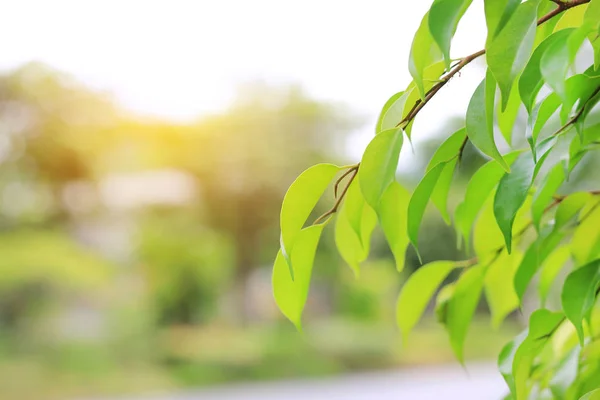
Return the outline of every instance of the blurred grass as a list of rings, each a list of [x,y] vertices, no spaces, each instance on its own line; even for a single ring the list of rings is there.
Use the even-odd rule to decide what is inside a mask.
[[[156,343],[160,360],[130,361],[122,358],[118,349],[106,345],[67,344],[49,349],[36,355],[4,358],[0,362],[0,375],[5,384],[0,392],[1,398],[46,399],[92,395],[97,396],[130,393],[144,393],[244,381],[287,379],[330,376],[350,371],[372,370],[444,363],[457,363],[450,349],[444,328],[432,321],[426,321],[414,330],[407,345],[403,347],[397,329],[388,323],[359,321],[341,318],[330,318],[309,323],[304,334],[299,333],[288,323],[258,325],[244,329],[217,325],[201,328],[179,326],[163,331]],[[510,322],[498,330],[492,330],[487,319],[481,318],[473,321],[465,349],[467,360],[493,360],[503,345],[519,331],[517,324]]]

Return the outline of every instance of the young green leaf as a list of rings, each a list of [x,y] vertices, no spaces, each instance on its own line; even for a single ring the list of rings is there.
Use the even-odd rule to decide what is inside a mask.
[[[549,226],[548,229],[543,231],[534,243],[532,243],[526,252],[514,276],[514,287],[520,303],[522,302],[526,289],[541,265],[552,251],[558,246],[564,236],[563,232],[551,230]]]
[[[513,14],[505,25],[487,47],[487,63],[497,82],[501,92],[502,110],[506,108],[510,92],[514,81],[524,68],[528,60],[533,48],[537,23],[537,8],[540,0],[530,0],[519,4]]]
[[[301,318],[308,294],[313,264],[319,240],[323,229],[326,223],[314,225],[303,229],[297,235],[294,247],[291,256],[295,271],[295,279],[293,280],[289,273],[287,263],[281,250],[278,253],[274,265],[272,279],[272,284],[274,297],[277,304],[282,313],[296,326],[298,330],[301,330]]]
[[[551,93],[533,108],[529,116],[528,120],[526,136],[527,140],[534,155],[537,159],[536,149],[537,139],[542,129],[546,123],[559,107],[561,104],[561,100],[556,93]]]
[[[495,85],[492,75],[488,72],[486,77],[476,89],[468,105],[466,117],[466,132],[472,144],[485,154],[496,160],[506,171],[510,171],[510,168],[498,150],[494,140],[493,123],[493,112]]]
[[[554,196],[565,180],[565,171],[563,163],[561,162],[555,164],[545,178],[540,187],[536,192],[533,198],[532,207],[532,220],[535,227],[539,232],[541,219],[546,209],[553,200]]]
[[[596,298],[596,292],[600,283],[600,260],[596,260],[570,273],[567,277],[564,284],[561,296],[562,306],[566,317],[572,322],[575,327],[582,347],[584,343],[583,320],[593,306]]]
[[[521,106],[517,85],[513,85],[511,90],[506,109],[502,112],[500,103],[497,104],[497,109],[496,113],[498,126],[504,138],[510,146],[512,142],[512,136],[515,123],[520,110]]]
[[[357,277],[360,271],[360,263],[366,260],[369,253],[371,235],[377,223],[377,218],[375,212],[367,205],[362,197],[358,184],[355,179],[351,184],[347,193],[345,201],[337,216],[335,228],[335,239],[336,245],[341,256],[351,268]]]
[[[281,211],[280,220],[282,253],[289,266],[290,273],[293,279],[294,275],[292,263],[290,258],[296,238],[306,222],[310,214],[335,175],[340,171],[340,167],[332,164],[318,164],[309,168],[299,175],[289,188],[284,198]]]
[[[385,104],[378,119],[375,133],[377,134],[385,130],[394,128],[402,119],[404,115],[405,107],[407,100],[410,96],[413,90],[411,87],[405,91],[397,93],[390,98]]]
[[[584,16],[588,5],[584,3],[583,5],[569,9],[562,13],[561,14],[559,20],[555,26],[554,31],[556,32],[560,30],[581,26],[584,20]]]
[[[405,252],[409,241],[407,233],[407,212],[410,199],[410,195],[408,191],[395,181],[388,188],[382,197],[379,210],[379,220],[388,243],[395,259],[396,267],[399,272],[403,270],[405,259]]]
[[[546,259],[542,264],[538,286],[538,291],[542,307],[544,307],[545,303],[551,287],[558,274],[570,257],[570,249],[565,245],[554,250]]]
[[[581,265],[593,260],[600,251],[600,229],[598,228],[600,225],[600,207],[595,207],[586,213],[585,217],[581,220],[579,225],[575,231],[572,238],[572,253],[577,265]]]
[[[527,400],[531,388],[528,384],[528,379],[532,373],[534,359],[536,358],[547,343],[551,336],[558,328],[564,320],[564,316],[562,313],[554,312],[544,309],[539,309],[532,313],[529,322],[529,331],[527,337],[518,348],[513,359],[512,374],[514,381],[514,394],[516,400]]]
[[[463,348],[468,329],[481,295],[486,269],[484,265],[472,267],[464,272],[458,280],[451,298],[448,302],[446,328],[449,334],[452,348],[458,360],[464,365]]]
[[[525,201],[532,182],[534,165],[531,154],[525,153],[519,156],[513,164],[511,173],[506,173],[500,180],[494,199],[494,214],[498,225],[503,234],[508,252],[510,253],[512,248],[512,229],[514,220],[519,210]]]
[[[429,12],[429,17],[428,22],[431,35],[441,50],[446,64],[447,69],[450,65],[450,51],[451,41],[457,28],[458,23],[473,0],[434,0]]]
[[[568,195],[559,205],[556,211],[554,229],[560,229],[563,227],[573,219],[591,199],[591,195],[586,192],[579,192]]]
[[[429,29],[429,13],[426,13],[422,20],[421,24],[414,37],[411,48],[409,60],[409,70],[419,91],[421,98],[424,98],[425,92],[423,80],[424,70],[429,66],[441,60],[443,56],[432,36]]]
[[[361,190],[366,201],[373,209],[377,211],[381,197],[387,188],[394,180],[399,156],[403,141],[402,130],[398,128],[395,128],[383,131],[373,138],[365,150],[359,170],[358,175]]]
[[[518,83],[520,97],[528,112],[531,115],[537,94],[544,84],[540,67],[540,62],[547,49],[557,42],[561,42],[570,35],[573,30],[569,29],[556,32],[549,36],[536,48],[522,73]]]
[[[540,61],[540,71],[545,81],[561,99],[567,98],[566,89],[566,77],[569,67],[573,62],[578,51],[590,31],[590,26],[583,26],[576,29],[575,28],[567,29],[558,32],[554,35],[560,35],[546,50],[543,54]]]
[[[407,226],[409,239],[420,257],[418,250],[418,241],[419,229],[426,207],[439,178],[447,164],[447,162],[441,162],[427,172],[414,191],[409,203],[408,209]]]
[[[477,170],[470,180],[467,186],[463,202],[458,205],[455,211],[455,224],[458,230],[464,239],[467,249],[469,248],[471,228],[484,203],[506,171],[495,160],[491,160]],[[520,152],[513,152],[506,155],[504,158],[508,165],[511,165]]]
[[[519,300],[514,289],[513,282],[514,275],[520,263],[523,256],[518,250],[509,255],[505,251],[491,264],[485,278],[484,285],[485,293],[492,317],[492,325],[496,330],[508,314],[519,306]]]
[[[561,361],[555,372],[553,377],[550,382],[549,386],[554,398],[563,399],[567,397],[568,390],[576,380],[579,366],[579,359],[581,351],[581,346],[577,346],[568,352],[567,356]]]
[[[424,92],[428,91],[437,83],[444,72],[445,68],[445,61],[439,61],[425,68],[423,74],[423,83]],[[421,96],[419,90],[417,90],[415,81],[412,81],[408,86],[405,92],[410,92],[405,104],[402,118],[397,121],[398,122],[406,118],[417,102],[421,100]],[[411,131],[414,120],[402,128],[409,139],[411,136]]]
[[[600,400],[600,388],[587,393],[578,400]]]
[[[499,354],[498,363],[498,368],[504,379],[509,387],[510,393],[515,394],[515,385],[513,373],[513,365],[515,356],[518,349],[528,336],[528,331],[527,329],[518,335],[510,342],[505,345]]]
[[[487,48],[489,44],[497,35],[500,30],[502,30],[515,11],[517,7],[521,2],[521,0],[484,0],[485,15],[488,34],[487,36],[486,47]]]
[[[397,303],[397,321],[405,342],[410,332],[419,320],[435,291],[448,275],[455,267],[455,262],[449,261],[436,261],[421,267],[414,273],[409,278],[401,290]]]

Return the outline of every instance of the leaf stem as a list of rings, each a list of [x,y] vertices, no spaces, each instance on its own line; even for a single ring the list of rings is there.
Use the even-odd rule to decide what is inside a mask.
[[[336,187],[339,183],[345,176],[350,175],[350,177],[346,185],[335,202],[331,209],[330,209],[319,217],[314,221],[313,226],[323,221],[328,217],[336,213],[338,209],[341,204],[344,197],[357,174],[359,166],[357,165],[353,167],[346,173],[336,182]]]

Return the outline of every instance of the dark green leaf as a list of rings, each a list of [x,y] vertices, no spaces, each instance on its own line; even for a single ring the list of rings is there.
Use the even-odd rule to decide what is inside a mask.
[[[545,178],[540,187],[535,193],[532,204],[532,221],[539,232],[540,222],[545,210],[553,200],[555,194],[561,186],[565,179],[565,171],[562,162],[559,162],[553,167]]]
[[[406,248],[409,242],[407,231],[407,212],[410,199],[410,195],[408,191],[395,181],[388,188],[384,194],[381,201],[379,211],[379,220],[383,230],[384,234],[396,261],[396,267],[398,271],[402,270],[404,266]]]
[[[476,266],[470,268],[464,272],[458,280],[451,298],[448,303],[447,310],[447,318],[446,327],[450,337],[451,345],[456,356],[461,363],[464,363],[463,352],[463,348],[469,326],[479,301],[482,290],[486,270],[486,266]]]
[[[563,30],[552,34],[548,37],[536,48],[528,62],[519,80],[519,91],[521,99],[530,114],[531,114],[535,101],[537,95],[543,84],[542,74],[540,70],[540,62],[545,51],[556,42],[560,42],[570,35],[573,30]]]
[[[433,38],[441,50],[445,60],[447,69],[450,65],[450,49],[452,37],[454,36],[458,23],[473,0],[434,0],[429,12],[429,30]]]
[[[366,202],[377,212],[381,197],[387,188],[394,180],[403,139],[402,130],[398,128],[383,131],[374,137],[369,144],[364,152],[358,174],[359,184]]]
[[[429,12],[423,18],[421,24],[416,33],[413,40],[409,60],[409,70],[419,91],[421,98],[423,98],[425,94],[423,79],[424,71],[427,67],[443,59],[443,56],[430,33],[428,19],[429,21]]]
[[[297,236],[291,257],[295,270],[295,279],[293,280],[289,273],[287,263],[284,258],[281,249],[278,253],[274,265],[272,280],[273,291],[276,303],[283,314],[296,326],[298,330],[301,330],[301,318],[308,294],[312,269],[317,247],[323,229],[326,223],[303,228]]]
[[[467,249],[469,248],[471,228],[474,222],[485,201],[504,174],[505,170],[496,161],[492,160],[483,165],[472,177],[467,186],[463,202],[458,205],[455,212],[455,222],[457,229],[463,236]],[[504,158],[508,165],[512,164],[519,153],[513,152],[506,155]]]
[[[514,220],[519,210],[525,201],[532,182],[534,165],[532,155],[528,153],[524,153],[519,156],[513,164],[511,173],[506,173],[500,180],[494,200],[494,214],[499,227],[503,234],[508,252],[510,253],[512,248],[512,229]]]
[[[288,263],[291,275],[293,280],[294,275],[291,261],[289,257],[292,251],[296,237],[301,230],[318,201],[334,177],[341,170],[338,166],[331,164],[318,164],[309,168],[299,175],[289,188],[284,198],[282,206],[280,218],[282,254]]]
[[[409,277],[401,291],[397,303],[397,321],[405,342],[410,332],[419,320],[435,291],[448,275],[455,267],[455,262],[449,261],[437,261],[421,267]]]
[[[509,167],[498,150],[494,140],[493,123],[493,111],[495,84],[489,71],[486,77],[476,89],[469,103],[466,116],[466,132],[472,144],[485,154],[491,157],[500,163],[500,164],[506,171],[510,171]]]
[[[584,342],[583,320],[592,307],[596,297],[596,291],[600,282],[600,260],[596,260],[570,273],[567,277],[564,284],[561,296],[563,310],[566,316],[575,326],[582,346]]]
[[[528,60],[533,48],[537,23],[537,8],[540,0],[530,0],[523,3],[519,4],[513,14],[505,25],[487,47],[487,63],[495,78],[500,89],[502,102],[502,111],[506,108],[510,92],[514,81],[524,68]]]

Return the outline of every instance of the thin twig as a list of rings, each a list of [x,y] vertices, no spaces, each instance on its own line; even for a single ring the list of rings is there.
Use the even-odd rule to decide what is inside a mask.
[[[600,86],[598,86],[595,91],[591,94],[581,107],[576,114],[554,133],[553,132],[552,136],[556,136],[563,132],[569,127],[576,123],[579,118],[580,118],[589,102],[597,95],[600,93]]]
[[[337,199],[338,195],[338,188],[343,179],[355,170],[358,169],[358,164],[356,164],[352,166],[339,177],[336,181],[334,185],[334,198]]]
[[[321,222],[331,215],[337,212],[340,205],[352,182],[356,176],[358,171],[358,166],[354,169],[352,169],[352,172],[346,186],[344,188],[335,202],[331,209],[326,212],[315,220],[313,224],[315,225]]]

